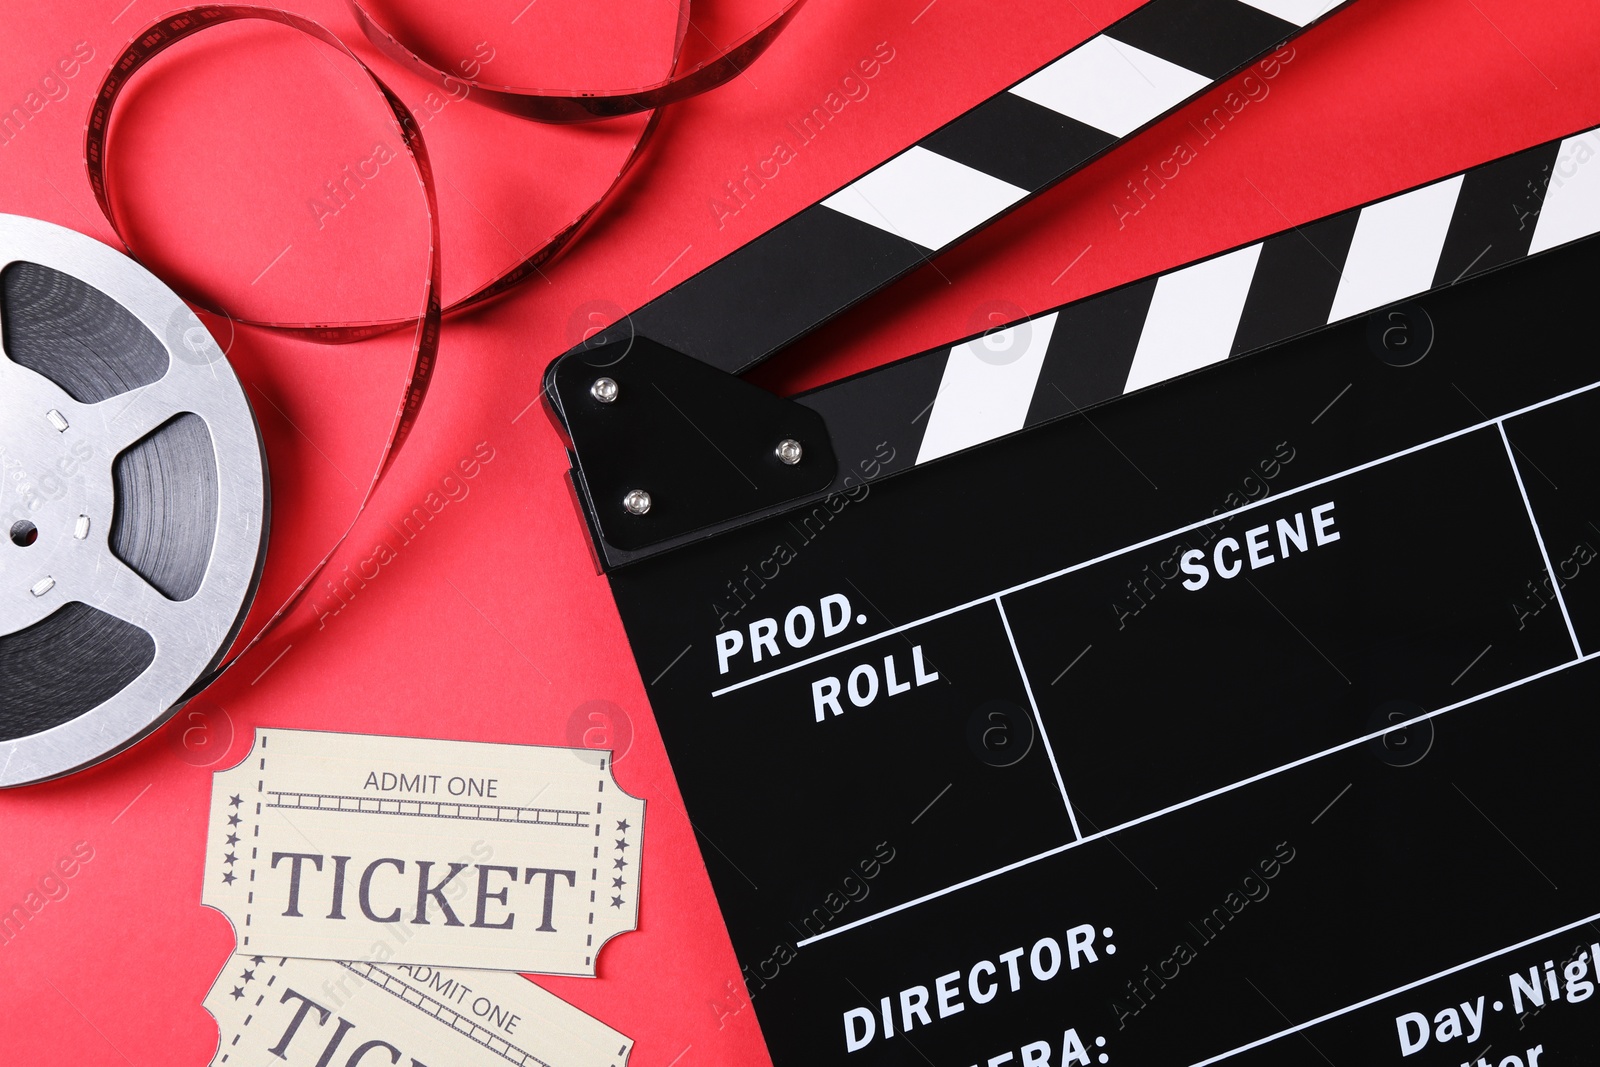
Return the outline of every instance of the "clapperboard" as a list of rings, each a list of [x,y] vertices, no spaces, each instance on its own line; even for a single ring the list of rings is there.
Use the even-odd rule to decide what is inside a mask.
[[[1600,138],[1585,131],[785,400],[736,375],[1340,7],[1298,0],[1155,0],[551,364],[546,396],[572,451],[574,493],[619,607],[767,1043],[778,1067],[830,1064],[1041,1067],[1077,1064],[1589,1064],[1600,1047],[1600,867],[1579,829],[1593,813],[1600,641],[1600,363],[1585,325],[1600,267]]]

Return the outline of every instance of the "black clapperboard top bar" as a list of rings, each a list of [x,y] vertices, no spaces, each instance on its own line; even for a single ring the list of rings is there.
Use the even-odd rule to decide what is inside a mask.
[[[830,493],[839,477],[837,439],[848,432],[810,402],[779,399],[734,377],[1190,102],[1354,0],[1152,0],[1105,30],[952,121],[861,177],[710,266],[553,362],[546,374],[545,400],[553,420],[571,444],[574,489],[603,568],[621,565],[768,513],[777,506]],[[774,447],[785,439],[802,445],[798,463],[780,461]],[[645,509],[624,504],[637,489],[649,494]],[[926,388],[918,408],[934,398]],[[754,479],[736,469],[748,463]]]
[[[1024,199],[988,202],[946,182],[991,180],[924,147],[954,142],[975,117],[1120,29],[1120,24],[712,266],[551,364],[545,399],[572,446],[574,483],[603,567],[622,565],[849,487],[836,454],[870,455],[885,426],[916,425],[922,438],[883,473],[892,474],[1369,312],[1592,235],[1600,228],[1600,188],[1581,163],[1600,150],[1595,130],[1582,131],[1145,279],[1039,313],[1008,327],[924,352],[785,400],[744,382],[727,369],[744,370],[943,246],[907,243],[886,227],[862,222],[868,201],[919,207],[944,191],[975,214],[977,229]],[[631,403],[599,402],[589,390],[601,375],[623,384]],[[771,456],[775,441],[790,436],[804,444],[806,458],[791,468]],[[843,284],[840,271],[811,269],[819,259],[863,272],[852,289],[818,293],[814,286]],[[628,491],[641,485],[654,494],[650,513],[632,516],[621,504]],[[765,474],[766,491],[754,490],[718,448]],[[905,257],[891,261],[882,250],[906,243]],[[734,351],[759,353],[740,363]]]

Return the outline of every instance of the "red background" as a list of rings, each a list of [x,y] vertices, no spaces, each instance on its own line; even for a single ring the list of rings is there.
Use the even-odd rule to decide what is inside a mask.
[[[434,388],[411,443],[333,571],[368,557],[381,539],[398,553],[337,615],[304,607],[177,720],[125,754],[64,781],[0,794],[0,911],[23,901],[57,860],[85,841],[94,856],[0,953],[0,1064],[207,1063],[218,1038],[200,1002],[234,944],[228,921],[198,904],[210,773],[241,758],[257,725],[551,744],[576,743],[591,710],[627,723],[632,742],[615,770],[622,787],[649,800],[641,929],[607,946],[596,979],[540,979],[543,985],[636,1039],[633,1067],[760,1065],[767,1057],[624,635],[565,494],[563,451],[535,402],[544,365],[589,329],[636,307],[1132,9],[1135,0],[873,0],[812,0],[769,54],[717,92],[671,109],[651,153],[579,248],[505,300],[446,325]],[[1593,77],[1600,7],[1567,0],[1364,0],[1302,39],[1265,98],[1254,103],[1133,218],[1112,208],[1144,166],[1167,158],[1188,127],[1181,113],[821,332],[757,375],[772,388],[797,389],[988,327],[996,307],[1032,312],[1599,122],[1600,86]],[[247,26],[216,29],[168,53],[134,83],[119,111],[111,148],[118,207],[140,257],[165,279],[239,315],[286,320],[406,314],[417,307],[428,237],[416,184],[379,100],[347,58],[279,27]],[[469,292],[553,232],[606,185],[641,120],[562,130],[536,126],[464,101],[428,103],[429,86],[374,55],[339,0],[292,0],[294,10],[329,25],[418,111],[439,177],[446,298]],[[336,349],[285,340],[222,323],[218,330],[258,412],[273,469],[274,527],[261,604],[277,603],[348,520],[392,414],[408,353],[406,335]],[[420,0],[383,0],[371,9],[441,59],[493,52],[484,78],[560,89],[635,86],[663,75],[676,11],[670,0],[472,0],[431,8]],[[81,40],[94,55],[0,150],[0,211],[38,216],[110,241],[81,167],[83,125],[95,86],[122,44],[166,9],[156,0],[8,4],[0,110],[20,104]],[[895,53],[869,88],[734,214],[711,206],[746,164],[755,165],[881,41]],[[773,0],[702,0],[691,39],[727,44],[774,10]],[[483,441],[494,458],[403,548],[397,526]],[[323,187],[383,143],[398,156],[331,217],[308,207]]]

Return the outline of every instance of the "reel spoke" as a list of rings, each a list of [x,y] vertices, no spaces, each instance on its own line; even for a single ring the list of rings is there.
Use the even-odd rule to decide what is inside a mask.
[[[96,763],[150,732],[214,668],[249,607],[262,566],[267,509],[265,463],[251,407],[233,370],[181,300],[136,262],[81,234],[35,220],[0,214],[0,262],[27,266],[0,285],[7,351],[0,355],[0,453],[10,473],[0,543],[0,739],[0,788],[47,780]]]
[[[170,647],[175,637],[175,629],[183,625],[183,604],[167,599],[141,576],[121,561],[107,548],[102,548],[97,554],[93,571],[85,576],[92,588],[74,589],[70,586],[63,589],[64,594],[143,629],[155,639],[159,648]]]
[[[102,416],[102,433],[112,455],[120,453],[138,442],[178,415],[191,410],[193,403],[192,383],[186,382],[174,366],[160,381],[123,395],[119,395],[94,406],[93,410]]]

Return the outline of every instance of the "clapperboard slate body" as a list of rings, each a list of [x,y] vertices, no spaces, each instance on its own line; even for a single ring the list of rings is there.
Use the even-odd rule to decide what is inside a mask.
[[[614,591],[772,1057],[779,1066],[1394,1063],[1584,1064],[1600,1049],[1600,865],[1580,829],[1595,817],[1600,629],[1600,361],[1586,327],[1600,260],[1600,141],[1583,133],[782,402],[734,379],[714,343],[665,328],[669,297],[551,367],[549,394],[573,443],[575,488]],[[680,442],[651,392],[670,400],[704,440],[687,472],[662,459]],[[859,240],[851,217],[805,219],[849,199],[845,189],[786,228],[832,226]],[[656,506],[629,516],[621,492],[642,471]],[[734,306],[727,332],[793,335]],[[731,512],[708,490],[738,473],[752,489]],[[780,436],[806,448],[792,475],[770,449]],[[591,400],[596,375],[610,375],[621,395]],[[653,429],[630,446],[619,426],[636,417]],[[749,337],[749,362],[778,345]]]

